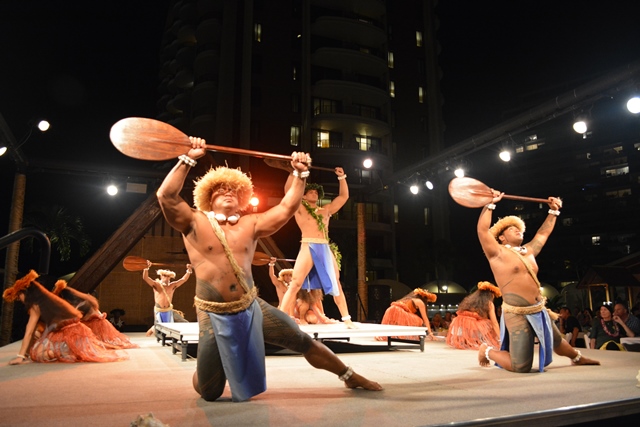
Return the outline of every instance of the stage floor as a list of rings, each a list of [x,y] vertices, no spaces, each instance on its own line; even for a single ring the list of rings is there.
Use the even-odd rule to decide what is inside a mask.
[[[494,367],[480,368],[475,351],[451,349],[442,341],[426,341],[424,353],[417,349],[388,349],[387,344],[367,337],[329,344],[344,362],[353,366],[357,372],[379,382],[385,389],[379,393],[346,389],[333,374],[312,368],[301,355],[267,355],[267,391],[247,402],[232,403],[228,388],[218,402],[205,402],[193,391],[191,383],[197,360],[190,358],[184,361],[167,346],[161,346],[154,337],[147,337],[142,333],[132,333],[131,338],[142,348],[129,350],[130,361],[100,364],[34,364],[8,366],[7,362],[18,352],[20,341],[0,348],[0,426],[127,426],[139,416],[151,413],[160,421],[173,427],[190,426],[352,426],[509,425],[546,426],[573,425],[595,420],[640,413],[640,389],[636,378],[640,368],[640,353],[590,350],[582,350],[584,355],[601,360],[602,366],[571,366],[568,359],[556,357],[545,373],[513,374]]]

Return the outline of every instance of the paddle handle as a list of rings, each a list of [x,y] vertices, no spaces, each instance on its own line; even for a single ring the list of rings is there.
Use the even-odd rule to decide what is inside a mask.
[[[525,201],[543,203],[549,203],[549,199],[536,198],[524,196],[508,195],[504,194],[506,195],[503,195],[503,199],[507,199]]]

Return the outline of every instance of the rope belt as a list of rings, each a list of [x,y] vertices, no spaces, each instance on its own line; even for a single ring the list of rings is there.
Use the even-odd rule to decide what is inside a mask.
[[[165,312],[169,312],[173,310],[173,306],[171,303],[170,306],[166,308],[162,308],[155,306],[154,307],[154,312],[159,313]]]
[[[246,310],[253,302],[257,296],[257,291],[255,287],[253,287],[238,300],[230,302],[216,302],[203,300],[196,296],[194,298],[194,306],[199,309],[208,312],[220,314],[231,314],[240,312]]]
[[[547,300],[545,296],[543,299],[534,305],[522,307],[518,306],[514,306],[510,305],[503,301],[502,305],[502,309],[504,313],[508,313],[521,315],[525,315],[534,314],[543,311]],[[549,316],[552,320],[557,320],[558,314],[549,309],[547,309]]]
[[[310,243],[327,244],[329,243],[327,239],[321,238],[302,238],[301,241],[303,243]]]

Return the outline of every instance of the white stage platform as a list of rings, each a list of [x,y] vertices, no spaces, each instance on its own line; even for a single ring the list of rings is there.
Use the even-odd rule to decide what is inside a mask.
[[[352,338],[363,338],[386,337],[388,348],[408,347],[419,348],[422,353],[424,349],[424,341],[427,334],[425,327],[417,327],[386,325],[354,322],[356,329],[348,329],[344,323],[312,325],[299,325],[301,330],[316,340],[341,340],[348,341]],[[197,345],[199,338],[198,322],[174,322],[170,323],[156,323],[156,337],[163,345],[170,345],[174,354],[180,352],[183,360],[187,360],[187,350],[189,345]],[[416,336],[417,340],[410,340],[398,338]],[[402,343],[402,346],[395,343]]]

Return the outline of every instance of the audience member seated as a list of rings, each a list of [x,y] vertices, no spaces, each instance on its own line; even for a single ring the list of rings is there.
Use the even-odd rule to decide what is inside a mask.
[[[435,332],[436,331],[441,331],[445,329],[446,329],[444,320],[440,312],[436,312],[438,313],[435,313],[431,320],[431,325]]]
[[[614,316],[618,316],[629,328],[633,333],[635,337],[640,336],[640,320],[635,316],[629,312],[628,307],[626,303],[619,302],[614,305]]]
[[[599,310],[599,314],[594,320],[589,337],[590,337],[590,348],[594,349],[609,350],[622,350],[623,348],[620,343],[620,338],[628,336],[634,337],[633,333],[620,317],[613,315],[613,306],[611,302],[607,302],[602,304]]]
[[[435,302],[438,297],[434,294],[429,292],[421,288],[417,288],[399,300],[392,302],[390,307],[386,311],[380,324],[408,326],[425,326],[427,330],[429,338],[433,340],[433,330],[427,315],[427,304]],[[401,336],[392,338],[412,340],[419,340],[418,336]],[[386,341],[388,337],[375,337],[380,341]]]
[[[453,319],[452,313],[450,311],[446,311],[443,319],[444,327],[445,329],[449,329],[450,326]]]
[[[591,328],[593,323],[593,316],[592,312],[589,308],[585,308],[579,315],[578,318],[580,324],[583,329],[583,330],[587,330]]]
[[[464,298],[460,304],[456,316],[450,325],[446,339],[447,344],[455,348],[462,349],[479,349],[480,345],[484,343],[490,346],[498,348],[500,332],[493,300],[502,296],[498,287],[488,282],[479,282],[476,291]]]
[[[564,335],[566,340],[570,343],[573,348],[578,346],[577,342],[578,336],[582,329],[579,322],[577,318],[571,315],[570,309],[567,307],[562,307],[559,312],[558,323],[558,328],[563,335]]]

